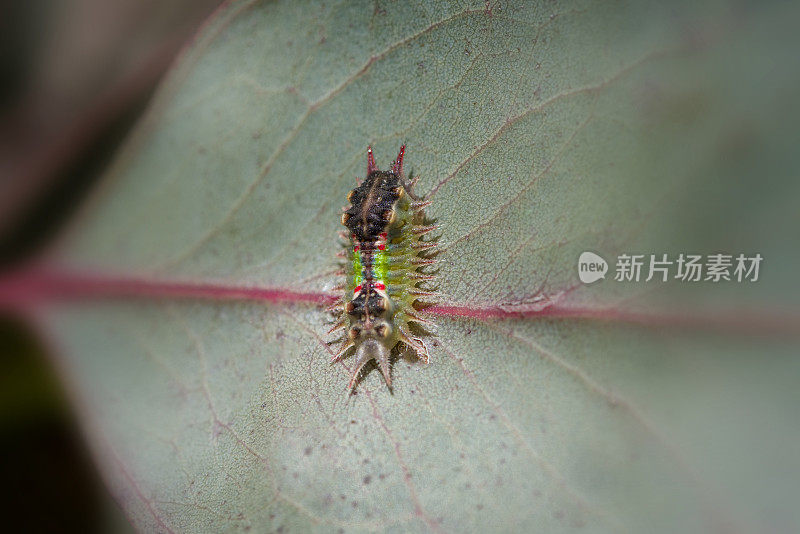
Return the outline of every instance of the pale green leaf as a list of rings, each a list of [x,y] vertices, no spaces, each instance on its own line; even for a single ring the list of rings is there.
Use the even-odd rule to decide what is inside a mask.
[[[798,110],[797,7],[625,2],[378,3],[242,2],[229,3],[206,28],[168,79],[146,117],[53,257],[59,267],[110,276],[321,293],[332,288],[338,216],[347,192],[364,173],[366,146],[373,144],[380,167],[387,167],[402,142],[407,144],[406,168],[421,176],[418,189],[435,200],[428,213],[441,225],[442,262],[438,282],[444,303],[475,309],[529,309],[552,303],[565,309],[601,310],[592,317],[477,319],[440,315],[429,366],[398,360],[393,367],[394,391],[388,391],[378,372],[369,372],[349,398],[347,365],[328,365],[327,315],[313,303],[151,297],[52,303],[40,315],[60,349],[59,360],[106,478],[137,527],[146,531],[444,531],[600,532],[795,531],[799,528],[800,433],[797,344],[782,327],[770,332],[770,317],[789,318],[798,308]],[[576,259],[584,249],[602,253],[760,253],[765,257],[759,282],[709,284],[603,281],[586,287],[577,283]],[[714,308],[760,319],[762,335],[712,328]],[[623,320],[647,311],[656,321]]]

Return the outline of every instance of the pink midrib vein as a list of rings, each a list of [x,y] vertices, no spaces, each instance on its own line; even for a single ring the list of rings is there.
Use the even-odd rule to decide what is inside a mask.
[[[29,269],[0,277],[0,310],[21,311],[61,301],[96,299],[187,299],[218,301],[250,301],[275,304],[282,303],[305,303],[322,306],[331,304],[337,297],[319,292],[305,292],[278,287],[239,286],[217,281],[196,281],[162,280],[132,277],[69,273],[45,269]],[[800,335],[800,314],[760,310],[719,310],[703,314],[685,312],[624,310],[618,307],[597,307],[579,306],[557,302],[546,307],[532,306],[473,305],[468,303],[452,303],[444,302],[425,309],[431,315],[457,317],[483,321],[509,319],[570,319],[641,325],[647,327],[729,331],[743,334],[786,335],[794,337]]]

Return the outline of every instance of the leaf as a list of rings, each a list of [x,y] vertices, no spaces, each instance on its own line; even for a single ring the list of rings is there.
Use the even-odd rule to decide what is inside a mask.
[[[661,5],[640,3],[501,4],[232,2],[211,21],[170,77],[140,127],[51,259],[51,272],[84,273],[84,291],[108,279],[131,280],[122,299],[48,299],[37,316],[59,348],[59,365],[72,388],[93,448],[112,490],[143,531],[304,530],[681,532],[712,530],[793,531],[800,526],[796,505],[798,421],[797,295],[797,152],[788,135],[797,124],[796,6]],[[428,367],[397,360],[391,393],[376,371],[365,375],[353,397],[346,396],[348,364],[328,366],[327,316],[311,301],[331,288],[339,208],[364,167],[366,145],[371,144],[382,168],[405,141],[408,167],[421,176],[419,189],[435,200],[429,211],[441,226],[440,314]],[[577,283],[576,258],[586,249],[610,259],[621,253],[762,253],[762,279],[754,283]]]

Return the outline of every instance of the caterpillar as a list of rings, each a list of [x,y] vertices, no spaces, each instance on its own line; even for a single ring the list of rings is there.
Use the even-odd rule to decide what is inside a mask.
[[[427,365],[429,356],[426,344],[412,331],[435,326],[425,316],[424,309],[435,293],[425,286],[435,277],[425,270],[435,262],[435,241],[423,239],[438,226],[426,224],[424,209],[430,202],[419,198],[411,191],[418,178],[408,182],[403,173],[403,161],[405,150],[404,144],[388,171],[381,171],[376,166],[371,145],[367,151],[367,177],[347,195],[349,206],[344,209],[341,220],[347,231],[339,233],[346,241],[346,250],[339,253],[345,265],[339,273],[346,276],[345,282],[336,286],[345,293],[328,309],[339,316],[329,334],[342,330],[341,345],[331,361],[335,363],[351,353],[355,355],[355,364],[347,391],[352,391],[364,366],[372,360],[376,361],[388,387],[392,387],[390,371],[390,352],[400,342],[414,351]]]

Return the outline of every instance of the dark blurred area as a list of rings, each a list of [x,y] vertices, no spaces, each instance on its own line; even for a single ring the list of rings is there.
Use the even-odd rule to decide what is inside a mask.
[[[169,66],[221,0],[21,0],[0,2],[0,273],[36,257],[50,242],[85,197],[145,108]],[[6,531],[43,532],[115,532],[131,530],[107,493],[83,443],[66,399],[65,387],[55,375],[49,357],[34,333],[19,319],[0,315],[0,450],[4,487],[0,494],[0,511]]]
[[[42,348],[22,323],[5,317],[0,323],[0,449],[4,487],[2,504],[5,527],[16,526],[8,531],[43,532],[93,532],[110,531],[102,527],[107,515],[122,512],[113,509],[110,499],[104,495],[102,485],[83,446],[55,375],[51,370]]]

